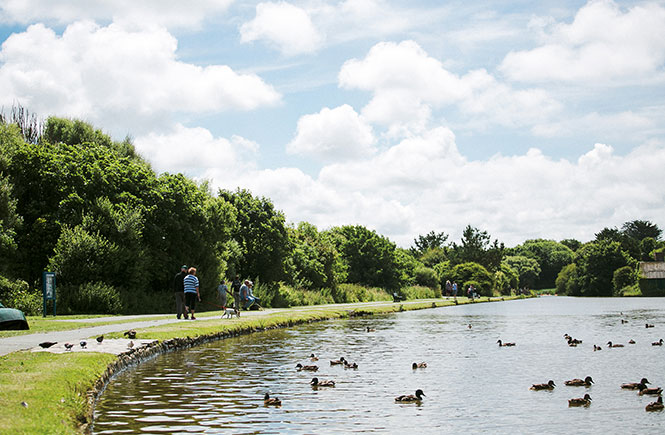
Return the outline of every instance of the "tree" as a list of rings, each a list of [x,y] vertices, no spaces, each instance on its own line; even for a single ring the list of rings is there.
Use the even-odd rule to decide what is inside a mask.
[[[474,262],[480,264],[488,270],[493,271],[498,270],[503,256],[504,244],[497,241],[490,243],[490,235],[485,231],[480,230],[467,225],[463,233],[460,245],[453,243],[450,255],[452,261],[457,264],[468,262]]]
[[[541,289],[554,287],[556,278],[561,269],[566,265],[572,263],[574,259],[574,252],[563,244],[550,240],[537,239],[525,241],[522,245],[518,245],[513,251],[515,255],[520,255],[535,259],[538,263],[541,272],[532,284],[533,288]]]
[[[421,255],[428,251],[432,249],[443,249],[445,243],[449,236],[443,232],[437,234],[435,231],[431,231],[425,235],[420,235],[414,239],[414,243],[415,247],[412,247],[411,250],[414,255]]]
[[[580,296],[581,294],[577,272],[577,267],[574,262],[565,266],[559,273],[555,282],[558,295],[559,294],[565,294],[571,296]]]
[[[533,288],[536,281],[541,271],[541,269],[537,260],[524,256],[507,256],[504,260],[505,265],[506,265],[517,273],[518,277],[518,285],[521,287]]]
[[[640,242],[645,238],[649,237],[655,240],[659,240],[662,233],[662,230],[655,224],[649,221],[641,220],[633,220],[623,224],[622,229],[623,235]]]
[[[336,288],[338,282],[345,277],[339,254],[327,233],[320,233],[314,225],[306,222],[300,222],[297,227],[288,227],[290,243],[292,249],[288,260],[289,282],[297,286],[309,289]]]
[[[452,270],[452,280],[457,282],[461,291],[460,292],[463,296],[466,289],[470,284],[474,284],[481,295],[486,296],[491,296],[492,294],[493,275],[488,272],[483,266],[477,263],[467,262],[468,263],[457,264]]]
[[[582,296],[612,296],[613,292],[613,279],[615,270],[625,266],[629,266],[635,268],[637,262],[630,255],[623,251],[620,243],[616,241],[603,240],[595,242],[587,243],[579,250],[575,261],[579,287]]]
[[[578,250],[582,245],[583,244],[579,241],[575,239],[564,239],[560,241],[561,244],[567,247],[573,251],[574,252]]]
[[[285,279],[285,261],[291,248],[285,222],[285,218],[281,211],[276,210],[268,198],[260,197],[255,197],[248,191],[239,189],[236,191],[220,190],[218,196],[233,206],[237,215],[237,225],[233,232],[233,238],[239,243],[242,255],[237,266],[237,272],[245,276],[254,277],[264,283],[270,284]]]

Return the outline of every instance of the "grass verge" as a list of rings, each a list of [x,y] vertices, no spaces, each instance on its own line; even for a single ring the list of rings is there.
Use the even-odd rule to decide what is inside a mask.
[[[88,423],[90,411],[86,396],[111,363],[118,358],[113,355],[93,352],[56,354],[37,352],[16,352],[0,357],[0,427],[3,433],[22,434],[45,433],[80,433],[82,425]],[[339,307],[316,306],[286,310],[260,316],[242,317],[222,321],[218,318],[202,318],[194,322],[180,322],[136,330],[140,338],[161,340],[191,337],[210,338],[247,333],[329,319],[382,314],[454,305],[454,301],[438,299],[421,303],[370,305]],[[459,304],[471,303],[467,298],[458,298]],[[122,333],[108,334],[108,337],[121,337]],[[505,297],[506,301],[517,297]],[[475,302],[486,302],[487,298]],[[505,298],[492,298],[498,301]]]

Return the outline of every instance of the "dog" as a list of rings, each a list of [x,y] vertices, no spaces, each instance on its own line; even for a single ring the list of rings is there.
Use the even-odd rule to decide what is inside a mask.
[[[226,317],[230,319],[231,318],[235,315],[237,317],[241,316],[239,310],[232,308],[229,307],[224,309],[224,313],[222,314],[222,318]]]

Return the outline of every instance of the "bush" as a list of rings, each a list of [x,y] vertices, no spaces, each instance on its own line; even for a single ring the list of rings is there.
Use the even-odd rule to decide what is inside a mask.
[[[25,281],[19,280],[12,281],[0,275],[0,301],[5,307],[19,309],[26,315],[41,315],[43,311],[43,302],[41,290],[30,290],[28,285]]]
[[[561,295],[580,296],[581,293],[578,280],[576,264],[572,263],[565,266],[559,273],[555,281],[557,293]]]
[[[492,290],[493,276],[481,265],[477,263],[469,262],[460,264],[454,267],[452,271],[453,279],[462,287],[459,287],[458,295],[462,296],[466,296],[466,291],[471,283],[473,284],[477,291],[481,296],[492,296]]]
[[[63,312],[70,313],[95,314],[116,314],[121,311],[123,307],[120,295],[116,288],[100,282],[83,283],[79,286],[64,286],[58,293],[57,305]]]
[[[622,295],[625,289],[630,287],[636,284],[637,277],[634,269],[629,266],[625,266],[615,270],[613,276],[613,281],[614,295]]]
[[[416,268],[414,272],[416,285],[428,287],[434,289],[439,289],[439,282],[436,271],[434,269],[427,267],[421,266]]]
[[[402,289],[401,291],[402,295],[406,297],[406,299],[418,299],[441,298],[441,290],[437,288],[435,289],[430,287],[420,286],[410,286]]]

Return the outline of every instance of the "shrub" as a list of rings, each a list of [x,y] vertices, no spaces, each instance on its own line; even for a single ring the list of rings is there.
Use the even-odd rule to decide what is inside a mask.
[[[492,290],[493,276],[481,265],[477,263],[470,262],[457,265],[452,269],[452,278],[460,285],[458,293],[461,297],[466,295],[466,291],[470,284],[474,284],[474,286],[480,295],[485,296],[492,296]]]
[[[613,286],[615,295],[622,295],[625,289],[636,284],[637,277],[634,269],[629,266],[625,266],[615,270],[613,276]]]
[[[26,315],[41,315],[43,311],[43,304],[42,295],[39,290],[30,290],[28,285],[25,281],[19,280],[12,281],[0,275],[0,302],[7,307],[21,310]]]
[[[401,289],[401,294],[407,298],[405,299],[417,299],[440,298],[441,296],[441,290],[438,288],[434,288],[423,286],[411,286]]]
[[[83,283],[79,286],[63,286],[61,291],[58,292],[58,306],[62,311],[72,313],[99,314],[116,314],[122,310],[122,304],[120,294],[116,288],[100,282]]]
[[[428,287],[434,289],[439,289],[439,282],[436,271],[432,268],[421,266],[414,269],[415,281],[416,285]]]

